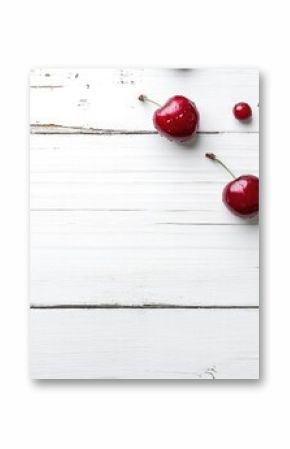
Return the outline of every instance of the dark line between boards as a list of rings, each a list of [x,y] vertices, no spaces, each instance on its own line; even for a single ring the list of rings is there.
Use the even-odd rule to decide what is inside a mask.
[[[192,212],[196,211],[193,209],[162,209],[158,210],[142,209],[118,209],[80,208],[30,208],[29,212],[130,212],[142,212],[140,213],[149,212],[164,212],[175,213]],[[185,223],[179,222],[157,222],[152,224],[161,225],[183,225],[198,226],[202,225],[215,226],[246,226],[252,224],[251,220],[239,223],[221,222],[189,222]],[[207,212],[207,210],[201,210],[198,212]]]
[[[114,129],[83,128],[81,127],[68,126],[51,124],[30,124],[31,134],[58,135],[80,135],[84,134],[91,135],[151,135],[156,135],[159,133],[154,130],[136,130]],[[204,135],[229,134],[259,134],[259,131],[226,131],[198,131],[197,134]]]
[[[221,309],[237,310],[242,309],[252,309],[256,310],[259,309],[259,306],[253,306],[249,305],[243,306],[217,306],[213,305],[203,306],[177,305],[169,304],[170,305],[162,304],[134,305],[102,304],[99,305],[95,304],[85,304],[87,305],[79,304],[71,304],[49,305],[34,305],[30,305],[30,309],[36,310],[59,309],[199,309],[208,309],[212,310]]]

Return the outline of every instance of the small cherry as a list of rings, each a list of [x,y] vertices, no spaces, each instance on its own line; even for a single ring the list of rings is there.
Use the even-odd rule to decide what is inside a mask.
[[[181,142],[187,142],[193,140],[197,132],[199,121],[199,113],[194,102],[185,97],[180,95],[174,96],[168,99],[166,103],[162,106],[144,95],[140,95],[139,100],[143,102],[148,101],[159,107],[155,112],[153,118],[154,126],[161,135],[166,137],[170,140]]]
[[[236,119],[241,120],[249,120],[252,116],[252,110],[249,104],[244,102],[240,102],[235,105],[233,109],[233,113]]]
[[[251,218],[256,216],[259,211],[259,177],[252,175],[243,175],[237,178],[234,175],[223,162],[216,157],[214,153],[206,153],[206,157],[217,162],[225,168],[234,179],[224,187],[222,199],[227,208],[234,214],[243,218]]]

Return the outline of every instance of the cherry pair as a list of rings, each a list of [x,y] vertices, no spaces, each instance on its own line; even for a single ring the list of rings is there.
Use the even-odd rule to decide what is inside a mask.
[[[175,96],[171,98],[162,106],[143,95],[139,95],[139,101],[148,101],[154,104],[158,107],[153,116],[153,123],[158,132],[170,140],[181,142],[188,142],[193,140],[197,133],[199,122],[199,113],[194,102],[183,96]],[[233,174],[213,153],[207,153],[206,157],[219,163],[229,172],[234,179],[226,185],[223,191],[223,201],[230,211],[236,215],[245,218],[251,218],[257,215],[259,210],[259,178],[253,175],[243,175],[237,178]],[[235,105],[233,111],[236,118],[240,120],[246,120],[250,119],[252,115],[252,111],[249,105],[243,102]]]

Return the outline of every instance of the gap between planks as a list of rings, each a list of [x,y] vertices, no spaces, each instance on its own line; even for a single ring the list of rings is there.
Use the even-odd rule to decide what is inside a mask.
[[[89,135],[156,135],[159,133],[154,130],[137,130],[115,129],[104,129],[100,128],[69,126],[53,124],[31,124],[30,127],[31,134],[35,134],[44,135],[48,134],[51,135],[60,134],[67,135],[65,134],[72,135],[84,134]],[[235,131],[226,130],[222,131],[198,131],[197,134],[202,135],[229,134],[259,134],[259,131]]]
[[[167,226],[180,226],[185,227],[216,226],[220,227],[229,226],[238,226],[242,227],[247,226],[254,226],[259,224],[259,220],[255,217],[254,219],[245,220],[241,223],[237,222],[227,223],[229,222],[157,222],[153,225],[160,226],[158,225]],[[36,208],[31,208],[29,213],[38,212],[44,213],[47,212],[143,212],[148,212],[151,210],[143,209],[107,209],[85,208],[42,208],[44,209]],[[191,210],[161,210],[161,212],[191,212]]]
[[[208,222],[204,221],[204,222],[199,221],[195,222],[156,222],[152,224],[156,225],[161,225],[184,226],[249,226],[258,225],[260,220],[256,217],[252,219],[244,220],[241,222]],[[143,213],[146,212],[150,212],[150,209],[109,209],[87,208],[30,208],[29,212],[33,213],[34,212],[139,212]],[[159,212],[175,212],[179,213],[188,212],[194,212],[194,210],[186,209],[178,209],[180,210],[172,209],[167,209],[161,210],[160,208]]]
[[[131,305],[113,304],[70,304],[48,305],[39,305],[31,304],[30,309],[44,310],[51,309],[198,309],[202,309],[213,310],[218,309],[225,310],[223,309],[229,310],[233,309],[237,310],[242,309],[251,309],[258,310],[260,306],[246,305],[239,305],[225,306],[221,305],[193,306],[188,305],[162,304]]]

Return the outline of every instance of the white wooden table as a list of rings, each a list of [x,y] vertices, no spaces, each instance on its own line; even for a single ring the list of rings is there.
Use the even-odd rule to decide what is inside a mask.
[[[228,179],[227,173],[204,157],[205,151],[216,152],[237,174],[258,173],[259,118],[258,103],[258,73],[251,69],[134,70],[102,69],[32,70],[30,81],[31,150],[30,154],[31,188],[31,372],[33,378],[248,379],[258,378],[258,319],[258,225],[246,222],[230,214],[221,203],[221,192]],[[174,94],[183,94],[195,101],[201,114],[200,131],[195,145],[191,148],[170,142],[156,134],[152,122],[153,105],[139,103],[137,98],[142,93],[162,102]],[[248,101],[254,110],[251,124],[243,124],[234,119],[230,109],[237,101]]]

